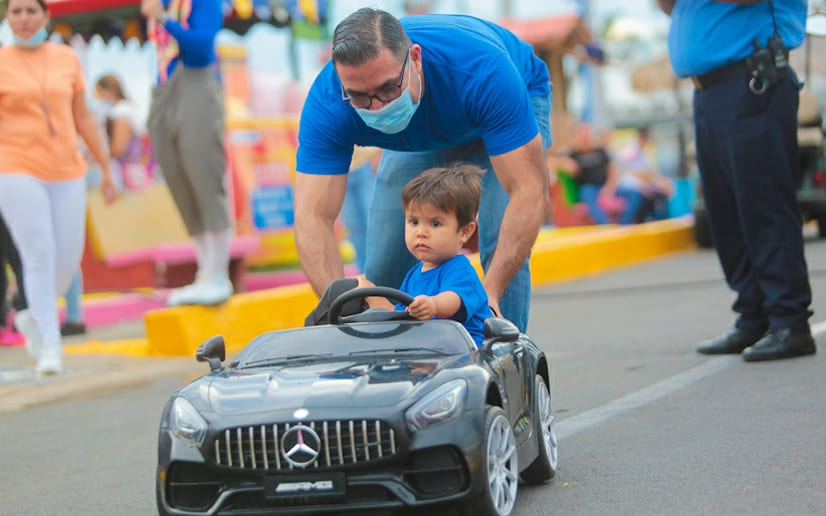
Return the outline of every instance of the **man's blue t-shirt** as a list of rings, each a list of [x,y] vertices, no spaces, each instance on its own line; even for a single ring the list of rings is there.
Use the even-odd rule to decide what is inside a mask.
[[[751,55],[755,51],[752,41],[755,37],[761,46],[765,46],[774,32],[770,2],[766,0],[753,5],[740,5],[709,0],[678,0],[673,8],[668,38],[669,55],[674,73],[681,78],[706,73]],[[799,47],[805,36],[805,26],[807,14],[807,0],[773,0],[774,13],[779,33],[788,49]]]
[[[408,127],[400,133],[389,135],[367,127],[350,104],[342,99],[341,84],[331,61],[324,67],[316,78],[303,105],[299,131],[296,169],[300,172],[316,174],[344,174],[348,171],[354,145],[371,146],[400,151],[427,151],[455,147],[481,138],[490,156],[501,155],[525,144],[539,134],[530,97],[550,95],[549,73],[546,65],[535,55],[532,47],[502,27],[487,21],[465,15],[417,15],[400,19],[412,43],[422,46],[424,94]],[[404,85],[421,79],[410,67],[404,78]]]
[[[483,340],[483,325],[485,319],[492,316],[488,303],[488,298],[476,271],[466,256],[462,255],[457,256],[432,269],[422,272],[422,264],[418,263],[408,271],[401,286],[400,290],[414,297],[421,295],[433,296],[446,291],[452,291],[460,297],[462,305],[457,313],[449,318],[463,324],[479,347]],[[406,306],[400,304],[395,307],[400,311],[404,311]]]

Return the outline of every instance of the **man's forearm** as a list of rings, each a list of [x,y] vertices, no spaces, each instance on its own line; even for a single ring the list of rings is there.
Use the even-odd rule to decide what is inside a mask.
[[[548,198],[539,193],[527,201],[513,196],[506,209],[500,229],[497,246],[483,281],[486,290],[498,303],[509,284],[530,253],[547,212],[548,204]]]
[[[314,227],[316,229],[301,228],[297,224],[295,235],[297,251],[302,268],[315,292],[320,296],[333,280],[344,277],[343,265],[333,230],[323,225]]]

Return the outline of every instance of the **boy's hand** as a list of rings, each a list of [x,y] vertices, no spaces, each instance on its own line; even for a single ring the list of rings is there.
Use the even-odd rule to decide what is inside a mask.
[[[433,318],[436,313],[436,302],[431,296],[421,295],[415,297],[412,303],[407,308],[407,312],[412,316],[418,320],[428,320]]]

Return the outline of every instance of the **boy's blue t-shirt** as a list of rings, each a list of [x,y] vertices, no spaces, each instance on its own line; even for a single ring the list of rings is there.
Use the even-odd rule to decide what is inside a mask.
[[[302,109],[299,131],[296,169],[300,172],[315,174],[344,174],[348,172],[354,145],[372,146],[399,151],[429,151],[455,147],[481,138],[489,155],[501,155],[525,144],[539,134],[530,97],[550,95],[548,67],[535,55],[532,47],[501,26],[474,17],[462,15],[417,15],[400,19],[412,43],[421,45],[425,86],[422,98],[409,126],[398,134],[389,135],[367,127],[349,103],[343,100],[341,84],[331,61],[322,69],[312,85]],[[409,66],[403,79],[405,88],[409,81],[420,81],[419,75]]]
[[[400,290],[414,297],[421,295],[433,296],[446,291],[453,291],[460,297],[462,305],[458,312],[449,318],[463,324],[470,334],[478,347],[483,342],[483,325],[485,319],[492,316],[488,303],[487,295],[477,273],[465,255],[458,255],[431,270],[421,272],[422,265],[420,262],[408,271],[401,286]],[[404,311],[406,307],[402,304],[397,304],[395,308],[399,311]]]

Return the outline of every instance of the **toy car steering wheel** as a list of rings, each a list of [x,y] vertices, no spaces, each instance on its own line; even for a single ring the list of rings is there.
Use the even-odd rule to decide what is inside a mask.
[[[341,317],[340,313],[344,304],[354,299],[362,299],[375,296],[389,298],[407,306],[413,301],[413,297],[397,289],[386,287],[368,287],[354,289],[344,292],[333,300],[329,308],[329,320],[331,324],[340,324],[356,322],[377,322],[392,321],[415,320],[408,312],[393,311],[380,308],[371,308],[360,313]]]

